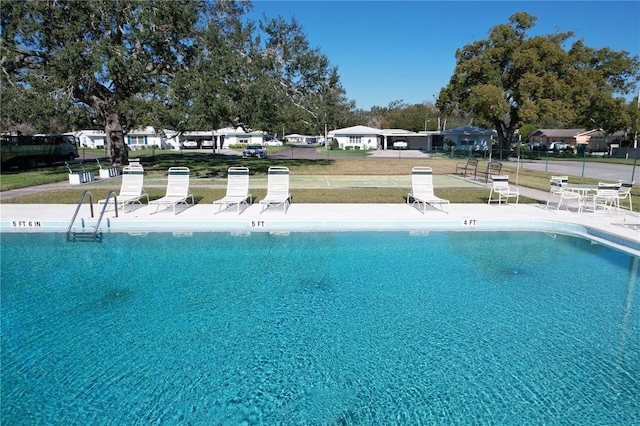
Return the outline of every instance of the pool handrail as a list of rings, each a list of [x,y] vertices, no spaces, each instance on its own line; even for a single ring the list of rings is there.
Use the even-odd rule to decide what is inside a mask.
[[[72,230],[80,209],[87,195],[89,195],[90,211],[92,219],[94,216],[92,194],[89,190],[85,190],[82,195],[77,205],[68,228],[67,231],[67,241],[71,242],[84,241],[101,242],[102,238],[102,234],[99,231],[100,223],[108,205],[109,200],[113,195],[115,210],[115,216],[118,217],[117,196],[113,190],[109,192],[106,198],[95,226],[93,232],[73,232]],[[84,229],[84,218],[82,221],[82,226]]]

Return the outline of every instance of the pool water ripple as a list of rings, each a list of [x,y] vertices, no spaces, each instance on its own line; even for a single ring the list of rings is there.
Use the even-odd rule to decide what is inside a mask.
[[[640,422],[640,318],[634,271],[639,260],[578,238],[531,233],[452,233],[355,232],[349,233],[256,234],[246,237],[206,233],[177,238],[170,234],[108,235],[102,244],[66,244],[62,235],[32,234],[2,235],[2,419],[11,424],[344,424],[350,425],[487,423],[492,424],[628,424]]]

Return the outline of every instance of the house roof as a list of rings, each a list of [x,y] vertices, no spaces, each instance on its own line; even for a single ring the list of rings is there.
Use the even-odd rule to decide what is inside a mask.
[[[446,135],[452,135],[456,134],[463,135],[494,135],[496,134],[495,130],[481,128],[473,126],[464,126],[448,130],[442,131],[441,134]]]
[[[359,125],[355,126],[346,128],[338,129],[331,131],[330,134],[334,135],[338,134],[339,135],[376,135],[381,134],[381,130],[379,129],[366,126]]]
[[[402,129],[384,129],[380,130],[381,135],[382,134],[391,134],[395,135],[402,134],[415,134],[415,132]]]
[[[267,133],[266,132],[258,130],[253,131],[249,132],[245,132],[242,128],[243,127],[232,128],[234,127],[226,127],[228,128],[224,128],[216,130],[215,133],[218,135],[264,135]]]
[[[99,137],[106,136],[104,130],[82,130],[78,131],[69,133],[71,134],[75,134],[77,136],[81,136],[79,135],[86,136],[97,136]]]
[[[128,132],[128,135],[159,135],[155,128],[151,126],[146,126],[148,127],[142,128],[134,129]]]
[[[552,137],[567,138],[574,137],[586,131],[582,128],[574,128],[572,129],[538,129],[529,136],[541,136]]]
[[[605,134],[603,130],[601,129],[592,129],[594,130],[590,130],[582,132],[579,136],[590,136],[603,137]],[[626,133],[623,131],[618,131],[612,134],[607,134],[607,136],[614,137],[618,136],[619,137],[624,137]]]

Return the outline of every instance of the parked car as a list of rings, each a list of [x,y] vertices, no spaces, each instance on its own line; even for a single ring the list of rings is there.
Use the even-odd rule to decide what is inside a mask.
[[[546,145],[542,143],[537,142],[533,142],[529,144],[529,148],[533,151],[546,151],[547,149]]]
[[[558,152],[567,151],[573,151],[573,147],[570,145],[565,143],[559,142],[552,142],[549,146],[549,150],[552,151]]]
[[[242,153],[242,158],[267,158],[267,152],[265,148],[263,146],[259,145],[250,145],[246,147],[245,147]]]
[[[199,148],[198,143],[197,141],[191,140],[186,140],[182,142],[183,149],[197,149]]]
[[[406,141],[397,141],[393,143],[393,149],[407,149],[408,147],[408,145]]]
[[[203,140],[200,145],[201,149],[213,149],[214,145],[214,144],[213,140]]]
[[[273,140],[265,141],[264,144],[266,146],[281,146],[284,144],[280,141],[275,139]]]

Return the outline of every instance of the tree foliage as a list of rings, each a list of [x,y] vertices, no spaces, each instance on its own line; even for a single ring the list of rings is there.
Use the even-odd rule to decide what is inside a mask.
[[[508,148],[514,133],[523,123],[553,123],[558,126],[579,124],[619,130],[625,123],[611,117],[610,109],[624,101],[614,99],[615,95],[631,93],[639,79],[639,57],[630,57],[627,52],[616,52],[607,47],[599,50],[586,47],[580,39],[566,51],[563,46],[573,35],[572,31],[543,36],[528,37],[526,32],[534,26],[536,18],[524,12],[513,14],[508,24],[498,25],[491,29],[487,38],[470,44],[456,51],[456,67],[448,85],[441,90],[437,104],[442,113],[449,114],[458,109],[470,111],[473,115],[477,125],[486,125],[496,129],[501,147]]]
[[[317,132],[326,122],[353,108],[344,96],[337,71],[322,53],[310,47],[301,26],[294,20],[287,22],[279,17],[256,23],[245,17],[251,6],[247,1],[166,0],[120,0],[50,1],[26,0],[2,2],[2,72],[1,89],[3,98],[33,100],[25,106],[12,105],[6,115],[3,111],[2,126],[21,118],[42,129],[43,123],[36,122],[38,117],[64,117],[59,110],[87,113],[84,121],[69,117],[62,120],[68,124],[74,121],[85,124],[91,120],[105,129],[109,156],[114,164],[128,163],[124,136],[130,129],[149,125],[181,131],[232,125],[255,129],[274,130],[284,123]]]
[[[105,129],[109,156],[114,164],[125,164],[128,158],[123,134],[130,127],[141,123],[144,117],[141,113],[148,98],[157,88],[174,75],[177,66],[188,62],[195,53],[193,46],[193,17],[202,13],[202,6],[199,2],[187,0],[144,2],[87,0],[82,2],[72,1],[30,1],[2,3],[2,46],[7,55],[2,61],[3,87],[11,86],[28,91],[47,104],[82,104],[91,107]]]

